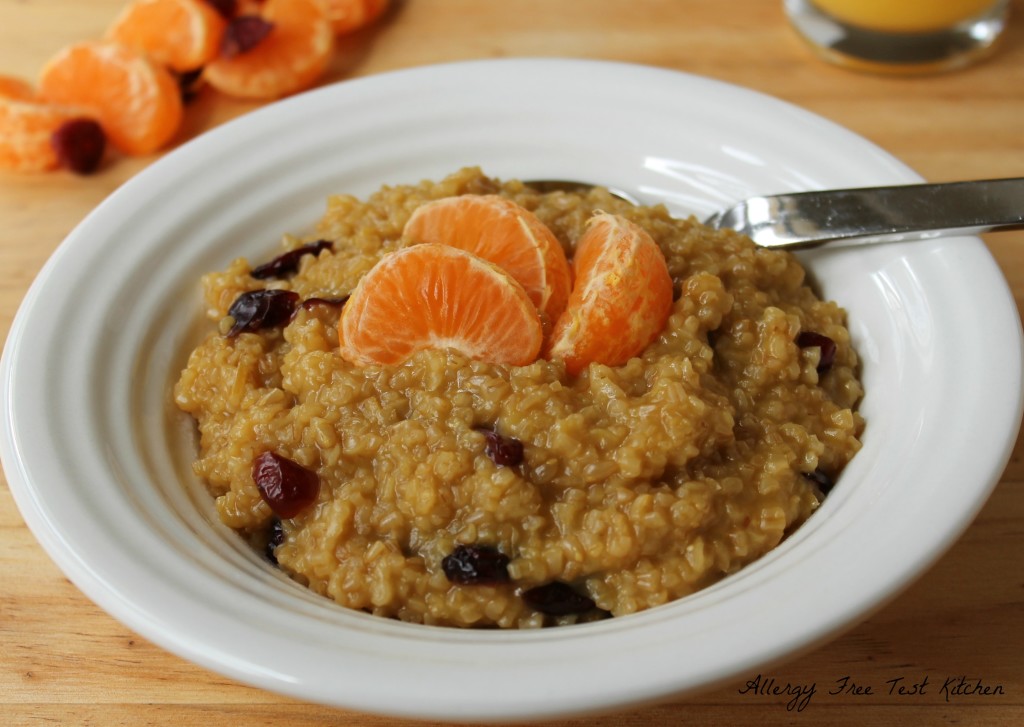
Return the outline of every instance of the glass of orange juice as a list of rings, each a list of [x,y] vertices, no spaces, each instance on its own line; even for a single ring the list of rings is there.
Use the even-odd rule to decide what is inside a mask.
[[[962,67],[986,55],[994,48],[1006,25],[1010,0],[784,0],[787,15],[798,32],[827,60],[859,70],[904,73],[944,71]]]

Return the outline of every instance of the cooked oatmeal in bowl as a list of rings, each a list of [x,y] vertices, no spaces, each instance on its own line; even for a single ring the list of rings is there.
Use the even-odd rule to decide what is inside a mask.
[[[335,195],[312,235],[284,238],[282,255],[266,260],[239,259],[202,279],[210,333],[193,351],[174,388],[174,403],[195,420],[199,435],[194,471],[207,485],[221,519],[296,581],[344,606],[410,622],[465,627],[540,627],[622,616],[685,597],[764,555],[813,514],[860,445],[858,362],[839,305],[818,299],[795,256],[759,248],[736,233],[711,231],[692,219],[673,219],[663,207],[633,207],[598,188],[586,194],[540,193],[517,181],[498,181],[471,167],[434,182],[384,187],[365,200]],[[540,258],[567,261],[542,268],[541,285],[522,284],[518,272],[410,234],[410,217],[436,200],[500,198],[520,219],[539,220]],[[421,325],[415,279],[409,308],[394,307],[413,276],[448,257],[469,266],[450,278],[423,271],[424,286],[467,297],[486,337],[499,330],[526,358],[506,359],[469,344],[468,325],[388,357],[376,350]],[[590,273],[582,265],[581,240],[613,216],[618,230],[653,242],[655,266]],[[635,306],[601,307],[601,301],[616,300],[610,279],[626,279]],[[602,350],[633,342],[637,328],[651,332],[615,359],[601,358]],[[589,347],[576,345],[590,331]],[[556,247],[543,247],[548,231]]]

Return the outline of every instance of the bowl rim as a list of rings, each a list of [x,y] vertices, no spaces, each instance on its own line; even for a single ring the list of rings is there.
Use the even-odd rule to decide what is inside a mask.
[[[980,310],[998,310],[1000,330],[1016,332],[995,344],[997,355],[988,372],[990,380],[1007,384],[994,416],[1005,438],[990,443],[983,465],[974,470],[979,482],[959,503],[958,517],[943,520],[940,534],[915,558],[893,565],[868,597],[838,609],[833,598],[840,583],[828,581],[802,599],[797,610],[808,617],[799,635],[744,643],[750,631],[727,634],[728,620],[738,617],[735,594],[750,589],[780,600],[790,579],[779,573],[778,560],[788,558],[819,528],[801,528],[788,544],[714,587],[670,605],[616,621],[526,633],[463,632],[383,622],[358,614],[338,614],[333,607],[297,595],[294,589],[241,559],[236,564],[251,582],[266,585],[272,596],[248,604],[247,617],[276,623],[283,598],[301,613],[296,632],[315,641],[318,626],[332,630],[325,643],[339,647],[338,631],[360,667],[340,670],[347,678],[359,680],[361,672],[379,675],[407,661],[408,701],[397,703],[388,687],[363,680],[341,690],[334,679],[302,672],[295,664],[303,659],[323,663],[324,643],[289,643],[287,633],[264,634],[261,643],[251,643],[253,624],[228,624],[213,605],[196,600],[188,582],[214,588],[222,574],[195,557],[189,562],[162,563],[162,582],[147,580],[148,594],[127,593],[115,574],[120,569],[137,574],[139,555],[122,546],[147,539],[158,522],[125,523],[118,535],[84,552],[66,526],[70,515],[45,497],[39,476],[70,467],[59,460],[43,463],[31,440],[36,433],[54,425],[47,410],[31,411],[31,394],[46,386],[44,361],[95,346],[77,333],[63,343],[37,343],[29,331],[59,325],[41,302],[56,285],[74,281],[71,274],[102,242],[96,233],[139,225],[137,210],[151,210],[158,198],[200,166],[205,170],[250,138],[263,137],[309,111],[344,108],[403,89],[433,84],[477,84],[498,78],[550,101],[559,81],[583,82],[596,75],[619,84],[701,94],[720,103],[741,101],[774,118],[844,143],[876,165],[880,176],[913,183],[920,177],[871,143],[811,113],[754,91],[680,72],[612,62],[557,59],[503,59],[461,62],[394,71],[319,89],[266,107],[214,129],[155,162],[103,202],[64,241],[34,281],[12,325],[0,364],[3,381],[0,402],[8,422],[0,452],[14,498],[27,524],[53,560],[86,595],[131,628],[170,651],[240,681],[312,701],[398,715],[462,720],[538,718],[605,710],[710,687],[753,668],[816,645],[883,605],[938,559],[977,514],[1010,457],[1023,405],[1021,385],[1022,338],[1015,303],[985,246],[976,238],[961,239],[954,253],[952,243],[936,242],[930,252],[990,284],[977,294]],[[515,660],[522,678],[541,652],[554,661],[557,649],[572,649],[575,659],[607,664],[606,648],[621,648],[622,667],[638,671],[644,681],[615,684],[590,668],[555,687],[534,676],[529,698],[487,689],[479,668],[481,647]],[[668,643],[697,637],[703,628],[719,635],[719,648],[748,649],[742,658],[710,658],[699,679],[666,666],[666,635],[677,630]],[[482,686],[476,698],[452,704],[450,695],[429,693],[434,679],[415,680],[415,666],[454,671]],[[90,448],[102,449],[109,424],[96,416],[97,429],[67,449],[96,472],[105,465]],[[226,184],[280,161],[243,161],[210,185],[224,192]],[[110,382],[84,398],[83,405],[104,409]],[[281,649],[293,649],[290,668],[268,666]],[[107,519],[137,515],[128,501],[117,503]],[[184,525],[171,535],[195,544],[200,539]],[[758,614],[765,629],[779,624],[781,613]],[[652,185],[635,190],[645,197],[661,196],[664,190]],[[878,491],[877,506],[898,495],[891,488]],[[853,565],[843,579],[870,579]],[[638,668],[645,658],[662,668]],[[174,212],[160,212],[170,226]],[[203,624],[184,630],[183,621]],[[831,516],[843,517],[838,504]],[[833,608],[826,617],[815,611]],[[812,255],[814,264],[829,265]]]

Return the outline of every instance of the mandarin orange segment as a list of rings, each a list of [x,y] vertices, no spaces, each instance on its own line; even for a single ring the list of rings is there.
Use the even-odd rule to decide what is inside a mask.
[[[20,78],[9,76],[0,76],[0,98],[12,100],[35,100],[36,94],[32,86],[26,81]]]
[[[671,310],[673,298],[672,283],[663,254],[658,246],[644,229],[620,216],[599,213],[592,218],[578,244],[573,263],[575,282],[566,309],[554,326],[547,353],[549,358],[564,360],[567,372],[575,376],[593,362],[614,366],[623,364],[643,351],[658,335],[665,326]]]
[[[383,14],[389,4],[389,0],[325,0],[329,19],[336,34],[342,34],[354,31],[371,23]]]
[[[192,71],[211,61],[217,54],[226,24],[225,19],[209,4],[203,0],[132,0],[122,11],[107,31],[107,38],[145,53],[154,60],[178,72]]]
[[[237,97],[256,99],[274,99],[303,90],[313,85],[325,72],[332,57],[334,35],[323,0],[267,0],[260,10],[260,16],[273,25],[270,33],[254,47],[231,57],[219,57],[207,65],[204,74],[207,81],[221,92]]]
[[[169,142],[181,125],[183,111],[179,86],[168,70],[139,52],[114,42],[87,41],[66,47],[48,62],[42,70],[39,82],[40,96],[54,103],[78,106],[88,110],[100,123],[113,144],[124,153],[142,155],[154,152]]]
[[[20,79],[4,76],[0,80],[0,168],[23,172],[48,171],[59,167],[59,159],[52,142],[53,135],[62,125],[71,120],[83,116],[81,109],[42,102],[37,99],[34,89],[26,82]]]
[[[549,228],[532,213],[509,199],[495,195],[463,195],[428,202],[415,210],[404,228],[403,236],[414,243],[442,243],[473,253],[501,267],[522,285],[539,312],[547,330],[561,314],[568,300],[572,282],[571,271],[562,246]]]
[[[405,248],[386,256],[363,277],[345,305],[339,324],[340,352],[343,358],[358,365],[398,364],[420,350],[452,348],[475,360],[514,365],[526,365],[537,359],[543,338],[539,315],[521,285],[497,266],[475,255],[446,245],[429,243]]]

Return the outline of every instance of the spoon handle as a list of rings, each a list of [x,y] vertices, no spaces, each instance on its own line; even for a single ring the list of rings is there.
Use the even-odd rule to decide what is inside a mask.
[[[924,239],[955,235],[967,235],[1003,229],[1024,229],[1024,177],[938,184],[922,184],[787,194],[751,198],[714,216],[707,223],[716,228],[730,228],[750,236],[757,244],[767,247],[812,247],[835,241],[858,243]]]

